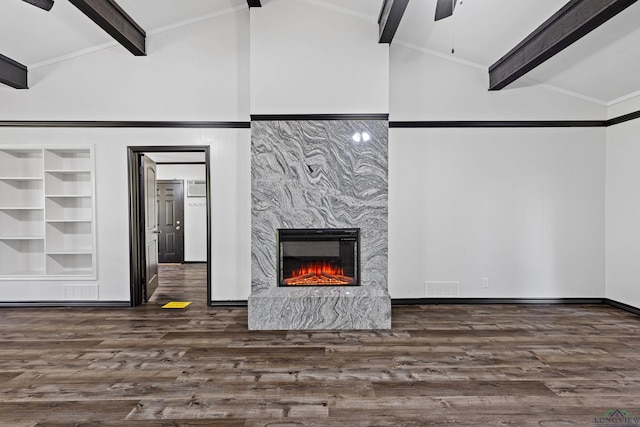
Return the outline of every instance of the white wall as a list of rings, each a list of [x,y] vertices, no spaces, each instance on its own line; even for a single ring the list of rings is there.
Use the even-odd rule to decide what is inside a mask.
[[[184,191],[183,223],[184,237],[184,262],[206,262],[207,258],[207,240],[206,229],[207,225],[206,210],[206,197],[189,197],[187,190],[187,180],[206,180],[206,169],[205,165],[182,164],[165,164],[159,163],[157,166],[157,180],[179,180],[183,181]]]
[[[604,296],[604,246],[605,130],[601,128],[531,128],[455,129],[391,129],[389,148],[389,217],[389,290],[392,298],[417,298],[426,296],[425,281],[460,282],[460,297],[600,297]],[[523,85],[498,92],[488,92],[488,71],[393,43],[391,49],[390,72],[390,120],[550,120],[605,119],[606,107],[540,87]],[[489,288],[482,288],[482,278],[489,278]]]
[[[120,45],[30,71],[30,90],[16,90],[0,84],[0,118],[7,120],[249,120],[249,43],[249,10],[242,10],[147,37],[147,56],[135,57]]]
[[[0,120],[249,120],[249,11],[241,10],[148,37],[148,57],[135,57],[119,45],[41,68],[31,73],[31,89],[22,91],[0,86]],[[205,145],[211,148],[212,262],[213,298],[225,300],[246,299],[250,291],[250,129],[234,129],[17,128],[0,128],[0,144],[51,144],[90,143],[95,145],[97,195],[97,282],[100,301],[129,301],[129,230],[128,215],[127,146],[180,145]],[[63,281],[0,281],[0,301],[63,300]]]
[[[606,294],[607,298],[634,306],[640,307],[640,237],[640,145],[637,140],[640,133],[640,121],[636,120],[609,127],[607,131],[606,169],[607,173],[606,202],[607,211],[606,216]]]
[[[211,145],[211,154],[210,173],[212,197],[211,201],[212,217],[212,300],[247,300],[251,291],[251,174],[250,168],[251,156],[250,129],[235,131],[236,136],[235,141],[220,141]]]
[[[425,298],[425,281],[460,281],[460,297],[604,297],[604,129],[391,129],[389,159],[390,166],[389,289],[392,298]],[[489,279],[489,289],[481,286],[483,277]]]
[[[610,119],[614,118],[630,113],[640,110],[640,94],[636,95],[636,96],[626,100],[618,102],[609,106],[608,109],[608,118]]]
[[[587,119],[596,120],[606,119],[606,110],[604,106],[566,95],[541,86],[534,86],[517,82],[500,91],[489,91],[488,70],[472,65],[455,62],[455,55],[447,59],[393,43],[390,52],[390,120],[583,120]]]
[[[250,290],[250,133],[247,129],[75,129],[0,128],[0,141],[5,144],[10,141],[28,144],[70,144],[95,143],[96,173],[97,268],[98,280],[85,282],[98,285],[99,301],[128,301],[130,297],[129,281],[129,237],[127,163],[127,146],[170,145],[208,145],[210,149],[212,194],[211,201],[212,219],[212,299],[228,300],[247,299]],[[1,301],[63,300],[63,285],[85,283],[81,281],[0,281]]]
[[[299,0],[270,0],[264,7],[241,11],[148,37],[149,57],[137,58],[118,46],[32,71],[31,89],[23,92],[0,86],[0,120],[248,120],[251,100],[251,113],[390,113],[392,120],[515,120],[604,119],[606,108],[544,88],[523,85],[498,92],[487,92],[487,71],[397,45],[377,45],[377,24]],[[394,298],[424,297],[424,280],[459,280],[466,297],[601,297],[605,295],[605,162],[607,185],[607,221],[606,296],[639,307],[640,299],[635,281],[640,273],[635,266],[640,250],[630,238],[640,233],[640,207],[634,202],[640,180],[635,167],[640,154],[632,140],[640,125],[631,122],[608,129],[391,129],[389,142],[390,212],[389,291]],[[207,145],[211,147],[213,299],[218,300],[245,300],[250,292],[250,131],[205,129],[95,129],[0,128],[0,143],[66,144],[91,142],[96,148],[98,275],[100,301],[129,301],[128,212],[126,149],[128,145]],[[54,281],[12,283],[0,281],[1,300],[61,300],[63,283]],[[481,288],[481,278],[489,277],[489,289]],[[253,85],[250,99],[248,81]]]
[[[251,9],[251,114],[354,113],[388,113],[388,69],[388,45],[378,43],[378,22],[338,12],[304,0],[270,0],[264,7]]]

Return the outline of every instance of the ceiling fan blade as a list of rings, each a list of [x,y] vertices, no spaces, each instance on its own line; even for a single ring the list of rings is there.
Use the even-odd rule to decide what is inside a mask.
[[[54,2],[54,0],[22,0],[24,1],[35,6],[45,10],[50,11],[53,6]]]
[[[436,10],[435,15],[435,21],[437,21],[452,15],[456,4],[457,4],[457,0],[437,0]]]

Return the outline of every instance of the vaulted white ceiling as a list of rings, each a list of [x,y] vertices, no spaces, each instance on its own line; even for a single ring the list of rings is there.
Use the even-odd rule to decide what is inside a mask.
[[[566,3],[562,0],[459,0],[453,16],[434,23],[435,0],[410,0],[393,43],[474,67],[487,69]],[[521,80],[502,90],[515,90],[524,85],[546,84],[565,92],[605,106],[640,94],[640,47],[640,1],[529,73]],[[1,0],[0,5],[0,53],[33,68],[115,43],[113,39],[66,0],[57,0],[49,13],[19,0]],[[151,35],[169,27],[205,19],[229,11],[248,7],[246,0],[117,0],[118,4]],[[299,0],[316,4],[377,22],[383,0]],[[263,7],[269,7],[269,0],[262,0]]]

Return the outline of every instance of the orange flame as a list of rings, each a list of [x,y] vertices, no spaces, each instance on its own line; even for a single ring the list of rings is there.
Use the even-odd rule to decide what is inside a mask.
[[[326,262],[317,262],[304,266],[299,269],[293,271],[292,277],[305,275],[312,274],[320,275],[325,273],[332,275],[344,275],[344,269],[342,268],[334,267],[331,263],[324,261]]]
[[[283,280],[284,284],[289,286],[312,285],[351,285],[355,284],[355,279],[349,276],[345,276],[343,268],[335,266],[328,262],[315,262],[304,266],[292,272],[292,277]]]

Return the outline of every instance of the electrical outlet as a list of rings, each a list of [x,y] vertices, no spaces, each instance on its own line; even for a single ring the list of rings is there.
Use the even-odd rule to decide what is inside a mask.
[[[482,281],[482,288],[489,288],[489,278],[483,278]]]

